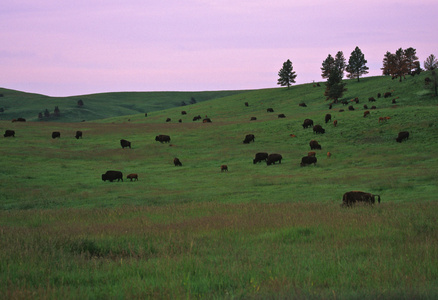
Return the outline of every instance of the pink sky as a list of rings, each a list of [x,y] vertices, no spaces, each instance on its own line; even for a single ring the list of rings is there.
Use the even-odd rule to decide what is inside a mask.
[[[297,84],[322,81],[320,67],[326,56],[342,50],[347,61],[355,47],[359,46],[368,61],[367,65],[370,69],[368,76],[381,75],[382,60],[386,51],[394,52],[399,48],[415,47],[422,67],[425,59],[432,53],[438,56],[438,0],[369,0],[363,1],[341,0],[336,1],[316,0],[291,1],[231,0],[216,1],[200,0],[79,0],[71,1],[49,0],[2,0],[0,15],[0,87],[55,96],[65,96],[114,91],[191,91],[253,89],[277,87],[278,72],[285,60],[290,59],[297,74]]]

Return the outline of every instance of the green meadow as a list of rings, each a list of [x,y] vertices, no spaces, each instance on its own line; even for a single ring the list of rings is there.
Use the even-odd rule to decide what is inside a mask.
[[[76,107],[77,97],[54,98],[2,89],[0,132],[15,130],[15,137],[0,137],[0,296],[6,299],[103,299],[113,298],[196,299],[436,299],[438,295],[438,100],[424,84],[427,72],[400,82],[387,77],[367,77],[360,81],[348,80],[344,97],[356,109],[352,111],[338,102],[330,111],[322,87],[307,84],[284,88],[226,92],[116,93],[80,96],[85,105],[81,108]],[[343,194],[354,189],[381,195],[381,204],[341,207]],[[252,164],[256,152],[279,153],[284,157],[280,165]],[[317,165],[300,167],[301,158],[309,152],[311,139],[317,139],[323,150],[316,150]],[[38,107],[59,106],[62,115],[56,120],[37,121]],[[124,176],[124,182],[103,182],[100,176],[108,170],[120,170]],[[314,134],[311,128],[303,129],[302,124],[306,117],[323,126],[326,134]],[[409,139],[398,144],[395,140],[399,131],[410,131]],[[155,142],[155,135],[170,135],[171,143]],[[243,144],[245,134],[255,134],[255,143]],[[197,115],[208,116],[213,122],[191,121]],[[365,118],[363,104],[377,106]],[[132,148],[121,149],[120,139],[130,140]],[[199,102],[182,107],[176,104],[189,101],[192,96]],[[140,180],[130,182],[125,176],[136,172]],[[61,131],[61,139],[51,139],[52,131]],[[28,122],[10,122],[17,117],[28,117]],[[182,160],[182,167],[173,166],[175,156]],[[83,132],[83,139],[73,138],[77,129]],[[324,123],[325,113],[333,115],[330,123]],[[391,98],[383,98],[384,92],[392,92]],[[228,172],[220,172],[223,164],[228,166]],[[369,97],[377,98],[375,103],[368,102]],[[380,123],[379,117],[391,117]],[[359,104],[349,101],[358,97]],[[282,112],[287,118],[277,118]]]

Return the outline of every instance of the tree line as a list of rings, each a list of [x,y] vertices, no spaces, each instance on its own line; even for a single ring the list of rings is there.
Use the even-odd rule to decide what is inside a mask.
[[[336,101],[342,97],[346,89],[346,83],[342,82],[345,70],[348,74],[347,77],[352,79],[356,78],[359,83],[360,77],[368,73],[367,60],[358,46],[351,53],[347,64],[346,60],[342,51],[338,51],[334,58],[330,53],[322,63],[321,72],[322,79],[327,79],[326,84],[326,88],[324,94],[327,98]],[[386,76],[392,76],[392,80],[397,78],[401,81],[408,75],[414,76],[422,71],[420,64],[416,55],[416,49],[411,47],[406,49],[400,48],[393,53],[387,51],[383,60],[382,74]],[[289,88],[295,81],[297,74],[293,70],[292,62],[288,59],[278,73],[279,78],[277,84]],[[437,87],[437,76],[435,71],[438,67],[438,60],[432,53],[424,62],[424,70],[432,70],[432,78],[427,82],[432,82],[436,93]]]

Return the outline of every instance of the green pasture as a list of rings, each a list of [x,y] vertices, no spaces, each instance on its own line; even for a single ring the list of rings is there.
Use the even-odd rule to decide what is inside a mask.
[[[438,160],[438,100],[424,84],[427,72],[400,82],[386,77],[365,77],[359,82],[348,80],[344,97],[356,109],[352,111],[338,102],[330,111],[321,88],[310,84],[295,86],[290,89],[270,89],[209,94],[208,100],[181,107],[174,106],[163,110],[150,110],[147,117],[141,112],[123,113],[112,99],[104,109],[106,117],[84,122],[73,122],[61,114],[59,122],[10,122],[11,116],[0,121],[0,132],[15,130],[16,138],[0,138],[0,293],[8,298],[316,298],[349,299],[378,298],[433,299],[438,296],[438,232],[437,228]],[[373,207],[362,205],[347,209],[341,207],[343,193],[353,190],[361,190],[380,195],[382,202]],[[139,182],[103,182],[100,176],[108,170],[139,174]],[[317,151],[317,166],[300,167],[300,160],[310,151],[309,142],[315,138],[323,147]],[[280,165],[252,164],[256,152],[279,153],[284,157]],[[326,134],[314,134],[311,128],[303,129],[302,124],[307,117],[325,128]],[[399,144],[395,140],[399,131],[409,131],[410,139]],[[171,143],[156,143],[155,135],[170,134]],[[255,134],[255,143],[243,144],[245,134]],[[120,138],[131,141],[132,149],[121,149]],[[377,106],[365,118],[363,104]],[[105,100],[106,94],[82,96],[87,106],[87,97]],[[118,98],[129,103],[132,94],[117,93]],[[191,120],[198,115],[211,118],[212,123]],[[178,168],[173,165],[173,157],[178,157],[184,166]],[[61,131],[61,138],[52,140],[51,131]],[[324,124],[325,113],[333,115],[331,122]],[[83,139],[74,138],[76,130],[83,131]],[[222,163],[228,166],[229,172],[220,172]],[[379,124],[379,116],[391,118]],[[392,92],[392,97],[383,98],[384,92]],[[377,98],[375,103],[368,102],[369,97]],[[349,100],[359,97],[358,105]],[[1,104],[9,96],[4,92]],[[145,105],[138,98],[137,107]],[[277,118],[282,112],[287,118]],[[266,112],[270,106],[275,113]]]

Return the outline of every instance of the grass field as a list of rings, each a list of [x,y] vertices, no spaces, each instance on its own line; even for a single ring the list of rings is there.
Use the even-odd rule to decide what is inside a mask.
[[[323,95],[323,88],[307,84],[285,89],[271,89],[231,93],[225,96],[188,106],[156,111],[109,117],[87,122],[20,122],[0,121],[0,131],[15,130],[15,138],[1,138],[0,179],[0,294],[9,298],[225,298],[434,299],[438,298],[438,205],[437,98],[423,85],[427,72],[400,82],[384,77],[368,77],[358,82],[348,79],[345,100],[360,98],[353,112],[338,103],[330,111]],[[352,190],[361,190],[381,195],[382,202],[373,206],[361,205],[351,208],[341,208],[342,194]],[[139,182],[103,182],[100,176],[108,170],[120,170],[123,174],[138,173]],[[317,139],[321,145],[316,166],[300,167],[301,157],[308,155],[310,139]],[[252,164],[256,152],[279,153],[284,157],[280,165]],[[315,134],[301,125],[307,117],[326,128],[326,134]],[[410,139],[399,144],[395,140],[399,131],[410,131]],[[154,140],[157,134],[171,135],[171,142],[162,144]],[[196,115],[209,116],[213,123],[192,122]],[[323,121],[326,112],[339,122],[337,127]],[[122,149],[119,142],[122,138],[131,141],[132,149]],[[378,106],[364,119],[364,104]],[[255,135],[255,143],[242,144],[244,137],[250,133]],[[173,157],[178,157],[184,166],[178,168],[173,165]],[[51,131],[61,131],[61,139],[51,139]],[[83,130],[83,139],[74,138],[76,130]],[[390,98],[376,97],[388,91],[393,92]],[[109,102],[105,114],[117,109]],[[219,171],[222,164],[228,165],[229,172]],[[373,96],[378,100],[370,104],[367,99]],[[391,119],[379,123],[379,116]],[[275,113],[265,112],[271,106]],[[297,106],[304,101],[308,107]],[[287,118],[277,118],[283,112]]]

